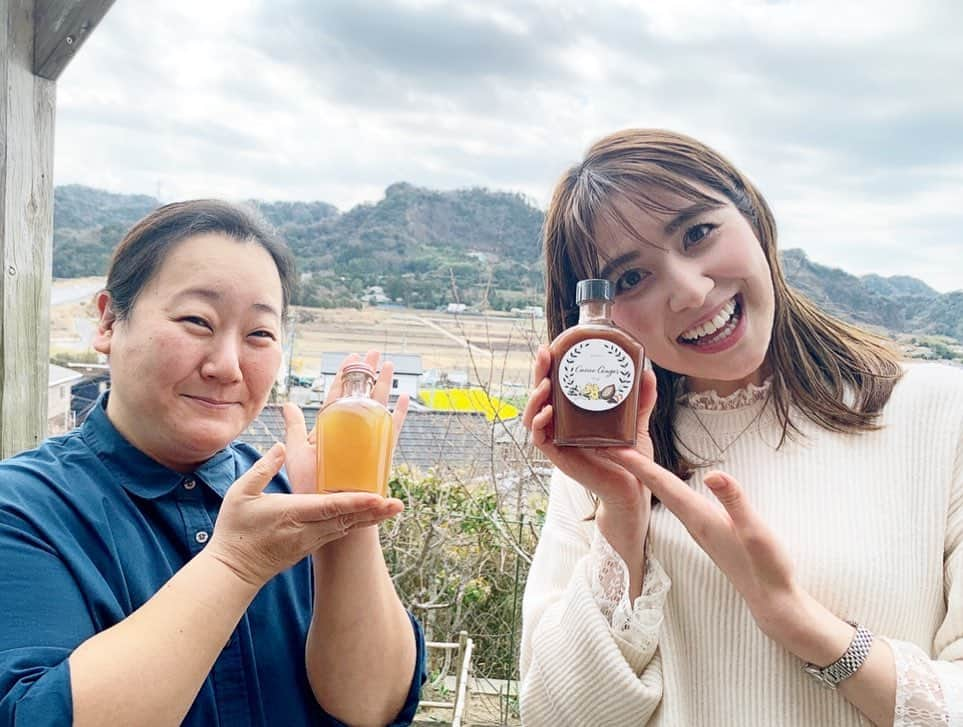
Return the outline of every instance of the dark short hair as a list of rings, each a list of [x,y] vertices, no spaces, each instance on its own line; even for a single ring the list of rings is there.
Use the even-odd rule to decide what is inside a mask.
[[[128,317],[140,294],[178,243],[196,235],[219,233],[241,242],[256,242],[270,254],[274,262],[281,281],[283,301],[282,315],[286,314],[296,283],[294,259],[288,247],[253,209],[216,199],[202,199],[172,203],[158,208],[139,221],[130,229],[114,251],[109,268],[105,288],[111,297],[111,307],[116,318],[122,320]]]

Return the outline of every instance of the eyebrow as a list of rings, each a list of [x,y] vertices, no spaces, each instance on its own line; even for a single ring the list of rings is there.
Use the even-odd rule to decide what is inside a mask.
[[[668,237],[672,235],[687,222],[706,212],[724,207],[726,202],[718,201],[711,202],[698,202],[678,212],[664,227],[664,234]],[[637,251],[630,251],[611,260],[600,270],[599,277],[607,278],[617,269],[638,256]]]
[[[708,211],[717,209],[725,206],[724,202],[714,202],[710,203],[700,202],[692,205],[682,210],[671,220],[666,225],[664,229],[666,236],[671,236],[688,221]]]
[[[219,291],[205,288],[189,288],[179,293],[177,297],[198,297],[216,303],[223,299],[223,295]],[[268,304],[260,302],[255,302],[250,306],[255,310],[273,315],[280,318],[280,313],[272,306]]]

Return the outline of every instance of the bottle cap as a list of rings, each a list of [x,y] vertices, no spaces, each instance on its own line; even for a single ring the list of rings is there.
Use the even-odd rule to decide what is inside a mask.
[[[351,374],[358,373],[362,373],[374,381],[376,377],[374,370],[366,363],[360,362],[344,365],[341,375],[343,379]]]
[[[586,301],[597,300],[614,301],[614,293],[612,283],[605,279],[586,279],[578,282],[576,289],[576,304],[580,304]]]

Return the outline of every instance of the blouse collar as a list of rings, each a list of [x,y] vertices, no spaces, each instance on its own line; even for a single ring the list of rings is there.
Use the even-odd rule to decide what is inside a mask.
[[[682,380],[683,390],[676,400],[681,405],[692,409],[710,411],[731,411],[751,407],[769,397],[772,386],[772,377],[768,376],[760,385],[750,383],[745,387],[725,396],[720,396],[714,389],[700,392],[688,392],[684,391],[685,380]]]

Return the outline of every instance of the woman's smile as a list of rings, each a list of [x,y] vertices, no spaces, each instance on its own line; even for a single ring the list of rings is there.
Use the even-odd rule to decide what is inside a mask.
[[[184,398],[206,409],[228,409],[234,406],[240,405],[240,402],[232,400],[222,400],[214,398],[183,394]]]
[[[707,354],[724,351],[734,346],[742,339],[747,327],[745,314],[741,294],[737,294],[720,307],[710,318],[688,329],[677,337],[677,343],[697,352]]]

